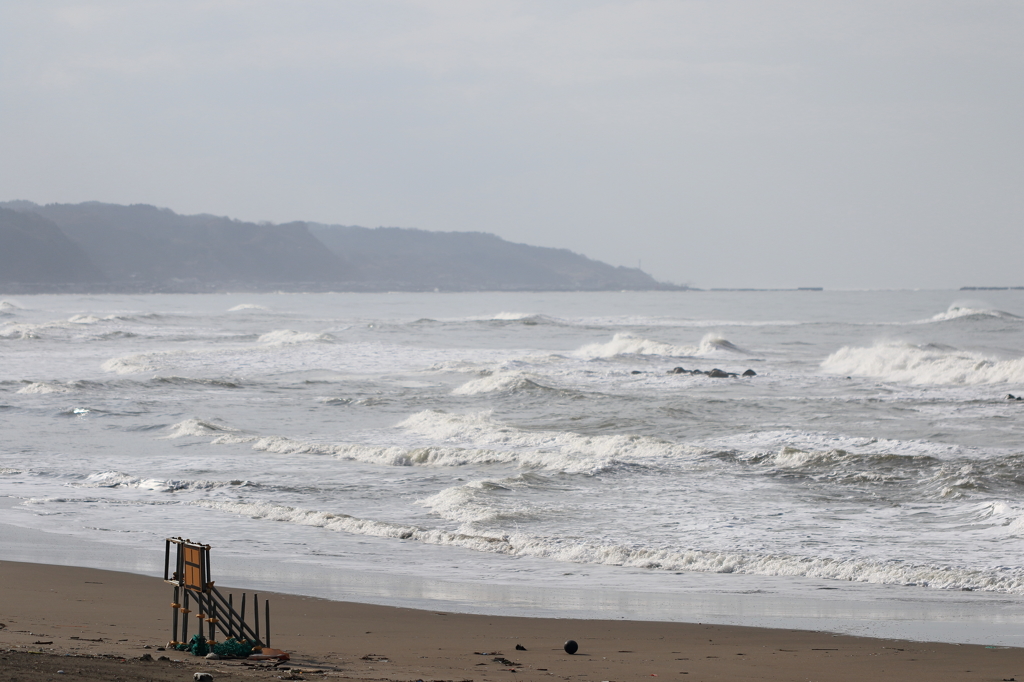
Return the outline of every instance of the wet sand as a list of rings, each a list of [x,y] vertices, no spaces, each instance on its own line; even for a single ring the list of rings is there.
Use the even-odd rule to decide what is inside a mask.
[[[0,624],[0,673],[23,682],[57,679],[69,673],[84,679],[187,680],[196,670],[212,672],[217,680],[263,677],[274,679],[337,677],[397,680],[572,680],[600,682],[657,677],[688,680],[1024,680],[1024,649],[875,639],[816,632],[701,624],[512,617],[460,614],[331,601],[309,597],[269,594],[272,606],[272,646],[291,652],[293,660],[278,666],[226,660],[209,661],[178,652],[159,650],[170,638],[172,588],[157,578],[93,569],[0,561]],[[581,646],[575,655],[566,655],[561,646],[570,638]],[[171,660],[139,661],[146,654]],[[218,585],[222,591],[243,591]]]

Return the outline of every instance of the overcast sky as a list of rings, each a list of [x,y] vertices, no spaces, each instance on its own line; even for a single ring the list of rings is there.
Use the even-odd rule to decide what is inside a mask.
[[[659,279],[703,287],[956,288],[965,285],[1024,285],[1024,3],[1019,0],[844,1],[696,0],[637,1],[371,0],[129,0],[0,2],[0,199],[65,202],[149,203],[178,211],[282,222],[293,220],[495,233],[508,240],[570,249],[617,265],[641,266]]]

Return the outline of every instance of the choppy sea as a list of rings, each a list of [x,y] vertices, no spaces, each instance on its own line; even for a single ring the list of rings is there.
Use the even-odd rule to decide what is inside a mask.
[[[693,292],[284,294],[3,297],[0,309],[0,507],[9,557],[160,573],[164,537],[182,536],[210,544],[229,576],[282,590],[389,603],[483,609],[683,620],[704,618],[756,624],[770,619],[757,595],[776,603],[871,603],[879,614],[896,602],[965,611],[1024,629],[1024,403],[1006,397],[1024,393],[1024,291]],[[756,375],[713,378],[692,369]]]

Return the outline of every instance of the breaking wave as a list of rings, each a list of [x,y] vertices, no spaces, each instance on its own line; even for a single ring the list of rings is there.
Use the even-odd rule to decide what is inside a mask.
[[[509,450],[447,446],[402,447],[398,446],[377,446],[347,443],[326,443],[297,440],[279,436],[250,436],[229,434],[216,437],[212,444],[250,444],[253,450],[278,454],[315,454],[386,466],[420,466],[451,467],[502,464],[538,469],[545,469],[562,473],[595,474],[612,464],[608,462],[596,462],[585,457],[548,452],[520,452]]]
[[[545,324],[565,324],[563,321],[553,317],[541,314],[518,313],[512,312],[501,312],[490,318],[486,318],[490,321],[507,322],[514,322],[529,326]]]
[[[927,323],[932,322],[941,322],[953,320],[972,319],[980,319],[993,318],[1007,320],[1023,320],[1019,316],[1003,311],[991,309],[975,308],[964,305],[953,304],[946,311],[921,322]]]
[[[17,391],[20,394],[40,394],[69,393],[73,391],[73,387],[62,383],[38,382],[32,382]]]
[[[821,363],[822,370],[831,374],[858,376],[919,385],[961,385],[1011,383],[1024,383],[1024,358],[1001,360],[970,352],[931,346],[919,346],[903,343],[879,343],[871,347],[844,347],[832,354]]]
[[[108,471],[90,475],[81,481],[67,484],[72,487],[91,488],[130,488],[160,492],[173,492],[189,490],[208,490],[217,488],[249,486],[253,485],[249,481],[237,480],[227,482],[204,480],[190,480],[143,478],[133,476],[116,471]]]
[[[472,380],[453,390],[451,394],[465,396],[499,392],[511,393],[526,390],[556,390],[530,379],[524,372],[497,372],[491,375]]]
[[[262,305],[254,304],[239,304],[229,309],[228,312],[251,311],[266,311],[271,310],[267,307]]]
[[[164,439],[173,439],[185,437],[201,437],[221,434],[231,432],[237,432],[238,430],[225,425],[203,420],[196,418],[190,418],[175,424],[170,427],[168,435],[161,437]]]
[[[621,566],[640,569],[804,577],[897,585],[909,585],[945,589],[974,590],[1020,594],[1024,593],[1024,570],[982,570],[891,561],[796,556],[735,551],[712,551],[699,549],[653,548],[580,542],[534,536],[522,533],[480,532],[467,528],[457,531],[364,519],[342,514],[272,504],[200,500],[192,503],[198,506],[259,519],[296,524],[355,534],[415,541],[427,544],[455,546],[473,550],[515,556],[529,556],[571,563]]]
[[[628,355],[643,355],[673,357],[707,356],[723,352],[741,353],[746,354],[747,352],[726,339],[712,333],[705,335],[698,346],[678,346],[625,333],[620,333],[615,335],[611,341],[604,343],[591,344],[584,346],[573,353],[576,357],[587,359],[602,359]]]
[[[329,342],[334,340],[334,337],[326,333],[300,332],[286,329],[272,331],[262,335],[258,338],[258,342],[270,345],[280,345],[304,343],[317,342]]]
[[[161,353],[155,353],[151,354],[139,354],[117,358],[113,358],[102,363],[101,367],[104,371],[111,372],[118,374],[131,374],[155,371],[157,368],[150,358]]]

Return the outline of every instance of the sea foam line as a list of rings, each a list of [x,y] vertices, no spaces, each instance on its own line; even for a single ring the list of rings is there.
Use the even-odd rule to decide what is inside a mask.
[[[428,544],[451,546],[512,556],[528,556],[571,563],[609,565],[656,570],[751,574],[756,575],[802,577],[897,585],[913,585],[944,589],[971,590],[1024,594],[1024,576],[1021,571],[997,570],[987,571],[946,566],[919,565],[889,561],[801,557],[778,554],[764,555],[734,551],[719,552],[696,549],[656,549],[538,537],[520,533],[461,532],[365,519],[342,514],[264,503],[256,503],[198,500],[191,503],[206,508],[258,519],[290,523],[361,535],[417,541]]]

